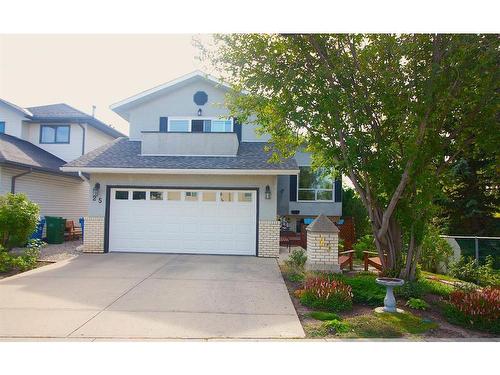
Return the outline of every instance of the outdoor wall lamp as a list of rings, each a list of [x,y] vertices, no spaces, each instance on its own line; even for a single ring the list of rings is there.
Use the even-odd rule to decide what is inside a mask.
[[[200,107],[197,112],[198,116],[202,116],[202,110]]]
[[[99,193],[100,187],[100,183],[96,182],[93,188],[93,199],[94,201],[97,197]]]
[[[265,190],[265,199],[271,199],[271,190],[269,185],[266,185]]]

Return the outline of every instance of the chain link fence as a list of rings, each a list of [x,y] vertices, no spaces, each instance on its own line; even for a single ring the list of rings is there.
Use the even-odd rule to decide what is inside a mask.
[[[494,267],[496,270],[500,270],[500,237],[463,236],[447,236],[441,236],[446,239],[455,241],[460,249],[460,255],[465,256],[470,256],[480,263],[484,263],[487,256],[492,256],[494,260]],[[454,247],[451,242],[452,247]]]

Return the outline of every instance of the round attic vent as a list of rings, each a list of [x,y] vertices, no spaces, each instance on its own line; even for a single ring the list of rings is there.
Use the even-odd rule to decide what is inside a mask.
[[[199,91],[194,94],[193,99],[195,103],[196,104],[201,106],[207,103],[208,99],[208,96],[206,92],[202,91]]]

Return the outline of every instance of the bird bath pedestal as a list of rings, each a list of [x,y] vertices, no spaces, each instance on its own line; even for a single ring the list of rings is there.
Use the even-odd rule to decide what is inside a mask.
[[[386,295],[384,299],[384,306],[376,308],[375,312],[379,313],[386,312],[392,313],[399,312],[404,312],[396,307],[396,302],[393,291],[393,288],[397,286],[401,286],[404,284],[404,280],[395,278],[387,278],[383,277],[381,278],[377,278],[376,281],[377,283],[386,287]]]

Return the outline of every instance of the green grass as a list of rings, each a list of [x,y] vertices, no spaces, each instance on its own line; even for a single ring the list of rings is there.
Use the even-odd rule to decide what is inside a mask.
[[[424,292],[427,293],[437,295],[444,297],[448,296],[454,291],[454,287],[450,285],[442,283],[438,281],[425,279],[420,279],[422,280],[417,281],[422,284],[424,289]]]
[[[318,311],[314,311],[307,314],[307,316],[317,320],[324,321],[337,320],[341,320],[341,319],[337,314],[329,312]]]
[[[452,282],[460,282],[462,281],[458,279],[448,275],[438,274],[426,271],[421,271],[422,278],[423,277],[432,277],[441,280]]]
[[[385,313],[369,315],[364,315],[346,319],[343,321],[349,328],[348,332],[339,334],[338,336],[356,338],[399,338],[407,334],[412,334],[416,335],[424,333],[439,326],[434,322],[428,322],[410,313],[406,312],[404,313]]]
[[[383,304],[384,297],[386,292],[385,287],[377,284],[375,280],[377,276],[370,274],[365,273],[361,273],[357,275],[352,277],[345,277],[344,281],[351,286],[353,295],[353,302],[365,304],[372,306],[377,306]]]

